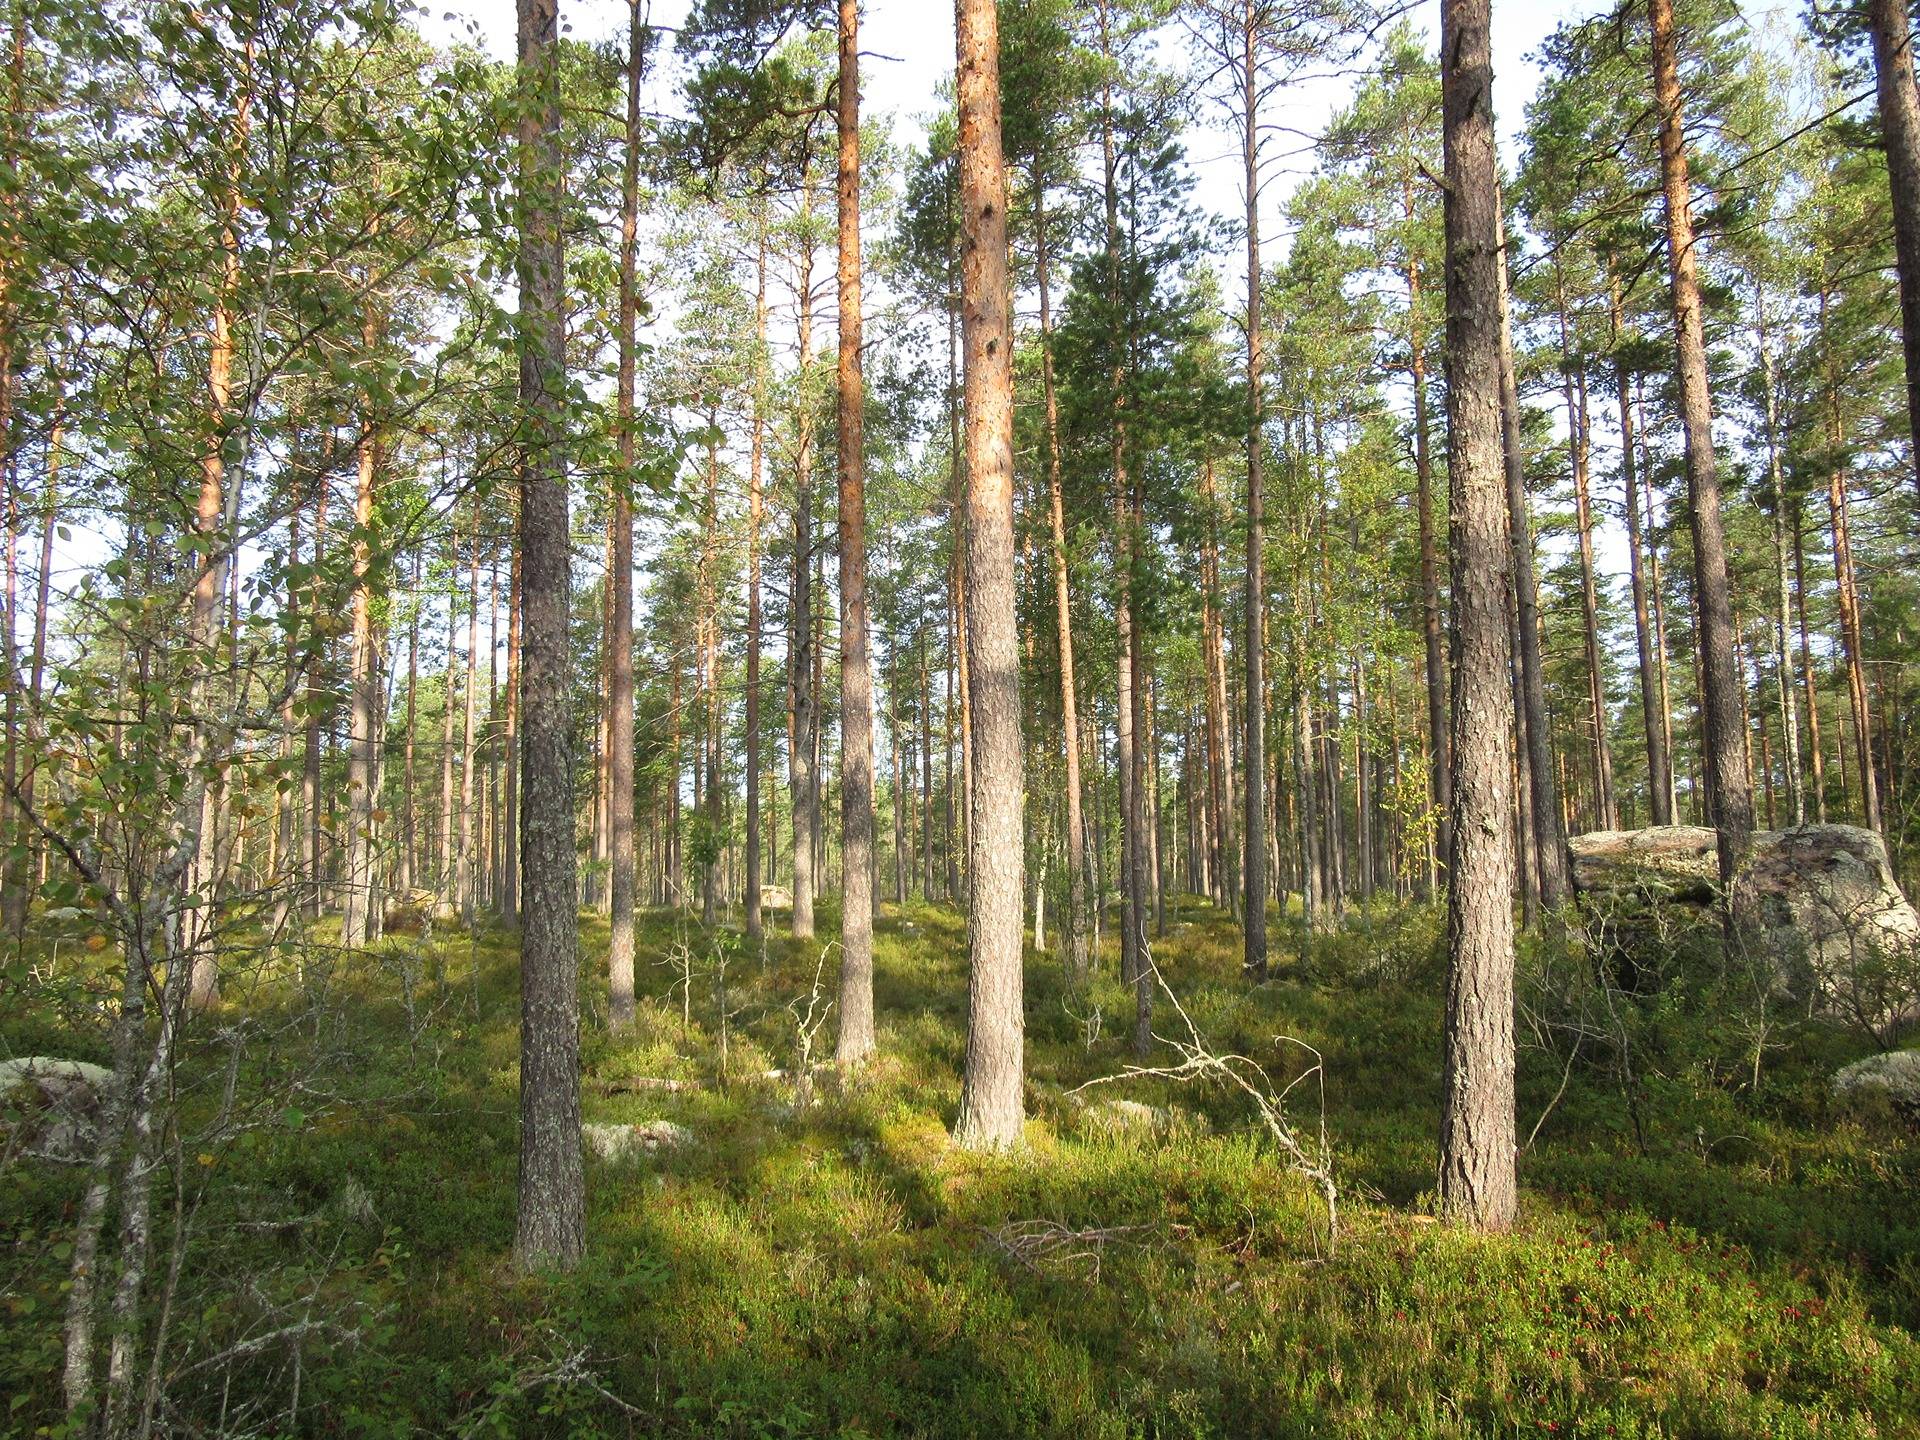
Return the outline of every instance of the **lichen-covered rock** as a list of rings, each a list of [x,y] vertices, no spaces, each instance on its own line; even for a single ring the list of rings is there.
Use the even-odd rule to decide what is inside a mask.
[[[102,1101],[114,1079],[107,1067],[82,1061],[52,1057],[25,1057],[0,1062],[0,1122],[19,1127],[13,1136],[27,1151],[52,1160],[77,1161],[91,1157]]]
[[[792,893],[788,888],[776,885],[763,885],[760,891],[762,910],[791,909],[793,904]]]
[[[686,1128],[665,1119],[633,1124],[585,1123],[582,1128],[584,1145],[588,1152],[604,1160],[618,1162],[686,1148],[694,1142],[694,1134]]]
[[[1659,898],[1698,904],[1711,904],[1718,881],[1717,833],[1708,827],[1664,826],[1628,831],[1601,831],[1571,836],[1567,843],[1574,889],[1582,894],[1629,894],[1641,898]]]
[[[1757,833],[1735,876],[1735,916],[1767,944],[1783,972],[1800,963],[1810,967],[1815,978],[1828,985],[1854,977],[1867,958],[1903,960],[1920,952],[1920,918],[1895,881],[1885,844],[1876,832],[1852,826],[1821,825]]]
[[[1880,835],[1859,827],[1833,824],[1754,833],[1736,863],[1731,910],[1747,953],[1769,970],[1781,992],[1815,1001],[1886,1040],[1920,1012],[1920,917],[1900,890]],[[1719,931],[1717,841],[1713,829],[1676,826],[1578,835],[1568,841],[1573,883],[1592,917],[1606,962],[1619,967],[1631,985],[1646,973],[1658,973],[1689,925]]]
[[[1906,1050],[1872,1056],[1844,1067],[1834,1075],[1831,1084],[1832,1093],[1842,1101],[1866,1098],[1881,1098],[1910,1118],[1920,1118],[1920,1050]]]

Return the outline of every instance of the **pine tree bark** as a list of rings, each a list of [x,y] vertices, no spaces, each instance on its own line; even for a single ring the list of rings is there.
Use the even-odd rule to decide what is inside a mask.
[[[872,872],[873,836],[873,707],[867,607],[864,474],[864,399],[862,347],[862,268],[860,228],[858,0],[839,0],[838,168],[838,446],[841,630],[842,957],[836,1058],[842,1065],[862,1062],[874,1052]]]
[[[1874,55],[1881,132],[1887,159],[1901,305],[1901,324],[1910,424],[1915,435],[1920,435],[1920,98],[1917,94],[1907,0],[1867,0],[1866,8]]]
[[[1705,760],[1723,887],[1731,885],[1737,860],[1753,828],[1752,800],[1741,757],[1743,744],[1739,715],[1739,678],[1734,667],[1730,591],[1723,526],[1721,492],[1711,430],[1711,407],[1696,257],[1672,0],[1648,0],[1654,93],[1659,116],[1659,144],[1677,358],[1677,385],[1683,425],[1700,626]]]
[[[584,1191],[579,1088],[578,924],[571,773],[568,632],[571,587],[566,466],[564,255],[561,222],[557,0],[517,0],[521,105],[519,132],[519,277],[523,316],[520,384],[526,447],[522,476],[519,545],[522,560],[524,731],[523,737],[521,1022],[519,1199],[514,1258],[520,1270],[573,1266],[584,1253]]]
[[[1512,560],[1501,458],[1499,300],[1499,229],[1488,0],[1445,0],[1441,40],[1446,198],[1448,451],[1452,486],[1452,584],[1454,627],[1452,790],[1455,807],[1448,893],[1448,963],[1439,1193],[1443,1214],[1479,1229],[1505,1230],[1515,1216],[1512,854],[1507,744],[1512,728],[1506,586]]]
[[[998,69],[997,10],[993,0],[956,0],[963,319],[965,346],[969,643],[975,754],[969,875],[969,1016],[966,1061],[954,1140],[967,1148],[1001,1150],[1019,1144],[1023,1120],[1024,1032],[1022,976],[1023,769],[1013,523],[1013,330]]]

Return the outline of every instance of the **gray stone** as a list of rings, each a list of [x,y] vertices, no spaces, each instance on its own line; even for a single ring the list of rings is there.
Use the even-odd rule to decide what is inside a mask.
[[[1814,987],[1832,996],[1858,976],[1863,956],[1904,962],[1920,959],[1920,918],[1895,881],[1884,842],[1874,831],[1832,823],[1754,833],[1736,865],[1732,900],[1737,924],[1769,960],[1784,987],[1801,994]],[[1630,952],[1635,911],[1644,917],[1652,906],[1684,907],[1696,919],[1707,919],[1719,886],[1715,831],[1704,827],[1674,826],[1631,831],[1603,831],[1571,837],[1567,843],[1575,890],[1591,904],[1608,903],[1607,919],[1621,919],[1619,940]]]
[[[790,890],[785,887],[776,885],[763,885],[760,891],[762,910],[791,909],[793,904],[793,898]]]
[[[1715,832],[1710,828],[1690,826],[1668,826],[1629,831],[1601,831],[1571,836],[1567,842],[1574,890],[1585,894],[1622,893],[1710,904],[1719,878]]]

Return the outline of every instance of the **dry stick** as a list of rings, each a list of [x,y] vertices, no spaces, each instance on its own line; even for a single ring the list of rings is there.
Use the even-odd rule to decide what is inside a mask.
[[[1184,1042],[1156,1034],[1154,1038],[1176,1050],[1183,1058],[1177,1066],[1155,1067],[1128,1065],[1118,1074],[1097,1077],[1067,1092],[1070,1096],[1097,1085],[1133,1078],[1159,1078],[1185,1083],[1197,1079],[1220,1079],[1236,1087],[1252,1099],[1269,1134],[1299,1174],[1314,1184],[1327,1210],[1329,1255],[1338,1243],[1338,1189],[1332,1173],[1331,1154],[1325,1123],[1325,1064],[1321,1051],[1294,1036],[1277,1035],[1274,1040],[1299,1046],[1314,1056],[1316,1063],[1275,1093],[1272,1079],[1258,1062],[1235,1053],[1217,1057],[1208,1049],[1196,1026],[1157,967],[1149,947],[1143,947],[1143,963],[1186,1027],[1190,1041]],[[1309,1154],[1285,1118],[1283,1107],[1288,1094],[1309,1076],[1316,1076],[1320,1094],[1320,1117],[1317,1159]]]

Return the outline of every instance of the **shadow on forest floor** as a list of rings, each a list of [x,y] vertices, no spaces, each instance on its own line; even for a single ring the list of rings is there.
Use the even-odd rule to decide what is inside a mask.
[[[1920,1250],[1912,1204],[1920,1168],[1911,1134],[1829,1113],[1822,1081],[1847,1044],[1810,1031],[1777,1057],[1757,1094],[1682,1070],[1644,1080],[1644,1151],[1604,1070],[1576,1066],[1522,1165],[1524,1218],[1511,1237],[1462,1235],[1427,1218],[1439,1100],[1439,918],[1425,909],[1363,913],[1303,958],[1289,921],[1276,915],[1276,979],[1248,986],[1231,918],[1186,899],[1154,955],[1210,1045],[1257,1058],[1283,1086],[1320,1054],[1345,1227],[1329,1255],[1318,1200],[1257,1135],[1244,1096],[1135,1078],[1075,1097],[1074,1087],[1125,1068],[1132,1002],[1106,953],[1091,985],[1070,992],[1053,957],[1028,952],[1028,1144],[1012,1158],[971,1157],[948,1145],[965,1042],[965,943],[961,916],[936,905],[887,906],[875,939],[880,1058],[856,1076],[821,1073],[810,1107],[795,1106],[793,1003],[803,1008],[825,949],[822,1002],[832,996],[838,911],[823,904],[815,941],[790,940],[774,915],[764,950],[659,911],[641,919],[637,1030],[618,1039],[605,1032],[605,922],[588,916],[583,943],[584,1115],[595,1123],[671,1120],[692,1133],[687,1147],[629,1163],[589,1162],[589,1257],[575,1274],[522,1280],[509,1274],[516,1169],[517,971],[511,934],[387,942],[424,963],[340,957],[326,1023],[249,1066],[304,1063],[325,1078],[299,1120],[206,1158],[206,1210],[190,1253],[209,1303],[184,1338],[210,1351],[245,1321],[248,1291],[301,1283],[342,1318],[334,1340],[301,1354],[301,1407],[280,1428],[315,1433],[811,1435],[1889,1435],[1920,1424]],[[0,1298],[0,1389],[23,1395],[26,1419],[53,1415],[60,1266],[47,1239],[71,1223],[76,1176],[0,1171],[14,1255]],[[178,1403],[205,1424],[224,1384],[286,1385],[288,1356],[265,1346],[244,1361],[181,1378]],[[1562,1085],[1559,1059],[1522,1051],[1522,1137]],[[12,1050],[46,1042],[46,1018],[18,1014],[0,1032]],[[1103,1104],[1120,1097],[1167,1109],[1167,1124],[1135,1127]],[[1317,1085],[1289,1096],[1296,1123],[1317,1127]],[[291,1231],[240,1223],[268,1209],[302,1217]],[[831,1055],[831,1017],[814,1053]]]

